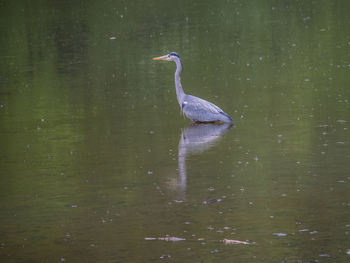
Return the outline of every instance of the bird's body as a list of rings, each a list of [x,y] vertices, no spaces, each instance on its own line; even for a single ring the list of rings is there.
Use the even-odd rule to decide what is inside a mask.
[[[186,117],[195,122],[219,122],[232,123],[232,118],[220,108],[214,104],[203,99],[190,95],[185,94],[182,88],[180,78],[180,74],[182,70],[182,64],[179,56],[176,52],[172,52],[167,55],[155,58],[153,60],[159,60],[174,61],[176,64],[175,80],[175,84],[177,99],[182,111]]]
[[[181,108],[183,112],[188,118],[194,122],[232,122],[231,117],[218,107],[214,104],[200,98],[190,95],[185,95],[182,103]]]

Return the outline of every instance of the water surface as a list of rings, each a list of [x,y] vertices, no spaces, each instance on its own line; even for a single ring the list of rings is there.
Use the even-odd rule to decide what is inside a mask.
[[[347,262],[350,256],[350,165],[349,123],[350,109],[350,25],[348,1],[286,1],[224,1],[217,3],[210,1],[148,1],[142,4],[125,1],[100,1],[48,2],[1,1],[0,22],[0,125],[1,150],[0,157],[0,262],[145,262],[156,261],[197,262]],[[218,105],[234,118],[234,126],[193,125],[180,114],[173,82],[174,64],[151,61],[153,57],[163,55],[171,51],[179,52],[184,66],[182,81],[185,92],[204,98]],[[243,241],[250,244],[223,244],[223,239]]]

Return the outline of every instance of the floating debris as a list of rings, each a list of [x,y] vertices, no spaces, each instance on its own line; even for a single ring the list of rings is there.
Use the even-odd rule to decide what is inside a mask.
[[[348,121],[344,120],[338,120],[335,122],[342,123],[346,123]]]
[[[111,40],[115,40],[116,38],[117,37],[113,36],[109,38]]]
[[[146,237],[145,240],[150,241],[157,240],[157,238],[150,237]]]
[[[211,204],[215,203],[220,202],[223,200],[219,198],[220,199],[214,198],[212,199],[206,200],[201,203],[207,205],[207,204]]]
[[[273,235],[281,237],[287,236],[287,234],[285,233],[273,233]]]
[[[163,254],[165,255],[161,255],[160,258],[161,259],[171,258],[171,255],[169,254]]]
[[[160,241],[175,242],[183,241],[187,240],[185,238],[171,237],[157,237],[159,238],[153,237],[146,237],[145,240],[149,241],[162,240]],[[247,241],[236,240],[226,239],[226,238],[220,241],[221,242],[227,245],[237,245],[239,244],[248,245],[252,244]],[[199,239],[194,239],[188,241],[205,241],[205,239],[203,238],[197,238]],[[201,242],[202,245],[204,245],[207,243],[205,242]]]
[[[149,241],[158,240],[172,242],[177,242],[186,240],[187,239],[175,237],[163,237],[157,238],[151,237],[147,237],[144,239]]]
[[[244,241],[236,240],[224,239],[222,242],[225,244],[241,244],[248,245],[251,243]]]
[[[183,238],[173,237],[165,237],[163,238],[158,238],[158,240],[166,241],[177,242],[187,240]]]

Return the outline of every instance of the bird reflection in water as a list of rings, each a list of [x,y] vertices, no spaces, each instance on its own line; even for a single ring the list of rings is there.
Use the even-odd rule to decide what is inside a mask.
[[[186,158],[190,155],[195,154],[199,154],[207,150],[212,147],[218,142],[222,135],[232,127],[232,124],[228,123],[219,124],[211,123],[206,124],[193,124],[184,129],[182,132],[178,147],[178,167],[180,176],[178,181],[177,188],[183,198],[186,191],[187,184],[186,163]]]

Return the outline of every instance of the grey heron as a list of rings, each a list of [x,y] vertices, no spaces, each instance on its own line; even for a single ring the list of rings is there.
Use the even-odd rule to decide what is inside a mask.
[[[179,56],[176,52],[172,52],[167,55],[153,58],[155,60],[174,61],[176,64],[175,80],[175,84],[177,99],[182,111],[186,117],[193,121],[193,122],[202,123],[217,122],[232,123],[232,118],[220,108],[214,104],[203,99],[190,95],[184,93],[181,83],[180,79],[180,75],[182,70],[182,65],[181,60]]]

